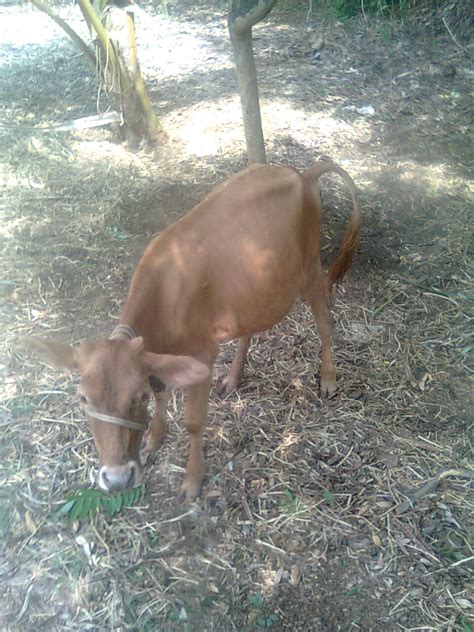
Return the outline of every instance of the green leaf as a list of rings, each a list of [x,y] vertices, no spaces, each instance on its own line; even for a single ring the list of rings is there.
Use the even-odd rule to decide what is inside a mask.
[[[88,496],[88,511],[87,513],[91,514],[96,512],[98,509],[101,503],[101,498],[96,495],[92,495]]]
[[[327,490],[324,490],[323,495],[324,498],[326,502],[330,507],[334,509],[336,506],[336,502],[335,498],[332,493]]]
[[[112,518],[115,514],[116,513],[114,500],[113,497],[107,497],[102,500],[102,506],[105,511],[110,518]]]
[[[71,510],[76,502],[76,498],[72,498],[64,503],[56,512],[56,515],[61,515],[68,514]]]
[[[78,497],[80,498],[75,499],[73,508],[72,509],[69,515],[71,521],[75,521],[80,515],[82,511],[83,507],[83,503],[84,501],[82,497]]]
[[[82,498],[82,505],[81,510],[78,516],[79,520],[85,517],[91,512],[92,506],[92,500],[90,496],[84,495]]]
[[[115,513],[117,513],[122,509],[123,505],[123,495],[124,494],[120,493],[112,497],[113,499]]]
[[[134,501],[134,497],[135,495],[134,488],[123,493],[123,507],[128,507],[132,505]]]
[[[140,488],[141,486],[137,487],[136,487],[132,489],[133,499],[131,505],[135,504],[139,499],[141,495],[141,491]]]

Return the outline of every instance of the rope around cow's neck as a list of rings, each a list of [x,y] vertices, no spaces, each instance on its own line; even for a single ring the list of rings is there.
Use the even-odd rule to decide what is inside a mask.
[[[123,427],[136,430],[144,431],[145,429],[144,424],[130,420],[117,417],[103,413],[102,413],[91,406],[85,406],[84,410],[87,415],[99,421],[109,423]]]
[[[125,338],[131,340],[137,336],[132,327],[128,325],[124,324],[118,324],[113,330],[109,337],[110,340],[115,339]]]

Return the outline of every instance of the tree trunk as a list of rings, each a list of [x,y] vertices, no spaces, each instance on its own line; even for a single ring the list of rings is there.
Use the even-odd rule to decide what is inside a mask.
[[[106,88],[116,101],[123,116],[127,138],[131,144],[136,145],[143,139],[154,141],[163,130],[148,97],[138,63],[134,21],[133,13],[107,4],[105,12],[99,16],[89,0],[78,0],[79,5],[88,24],[97,35],[100,53],[100,71],[105,81]],[[109,32],[114,34],[113,40]]]
[[[126,67],[130,75],[131,82],[128,88],[128,94],[124,95],[130,104],[127,109],[130,118],[133,118],[128,125],[138,132],[141,138],[145,138],[149,140],[156,140],[159,134],[164,131],[156,115],[147,93],[145,85],[140,69],[138,61],[135,31],[134,17],[132,12],[126,12],[126,18],[128,35],[129,65],[119,49],[118,51],[122,67]]]
[[[241,101],[245,134],[249,164],[266,162],[266,157],[260,111],[257,77],[252,44],[252,27],[269,14],[277,0],[232,0],[232,8],[228,18],[228,28],[233,49],[239,93]]]

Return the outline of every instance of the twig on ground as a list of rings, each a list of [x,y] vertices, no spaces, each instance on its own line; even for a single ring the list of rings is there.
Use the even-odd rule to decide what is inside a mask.
[[[454,35],[451,30],[445,18],[443,16],[442,20],[449,34],[458,48],[460,48],[462,51],[467,52],[467,49],[460,44],[459,43]]]
[[[399,505],[396,509],[396,513],[400,515],[404,513],[415,505],[421,498],[434,490],[443,479],[451,476],[465,478],[472,480],[474,480],[474,471],[466,468],[450,468],[448,467],[438,470],[434,477],[430,479],[413,493],[410,498]]]

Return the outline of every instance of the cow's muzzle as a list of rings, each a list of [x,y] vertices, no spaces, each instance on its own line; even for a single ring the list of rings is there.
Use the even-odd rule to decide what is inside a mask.
[[[130,461],[125,464],[118,466],[109,466],[105,465],[100,468],[97,481],[100,488],[110,492],[138,486],[142,477],[141,467],[134,461]]]

